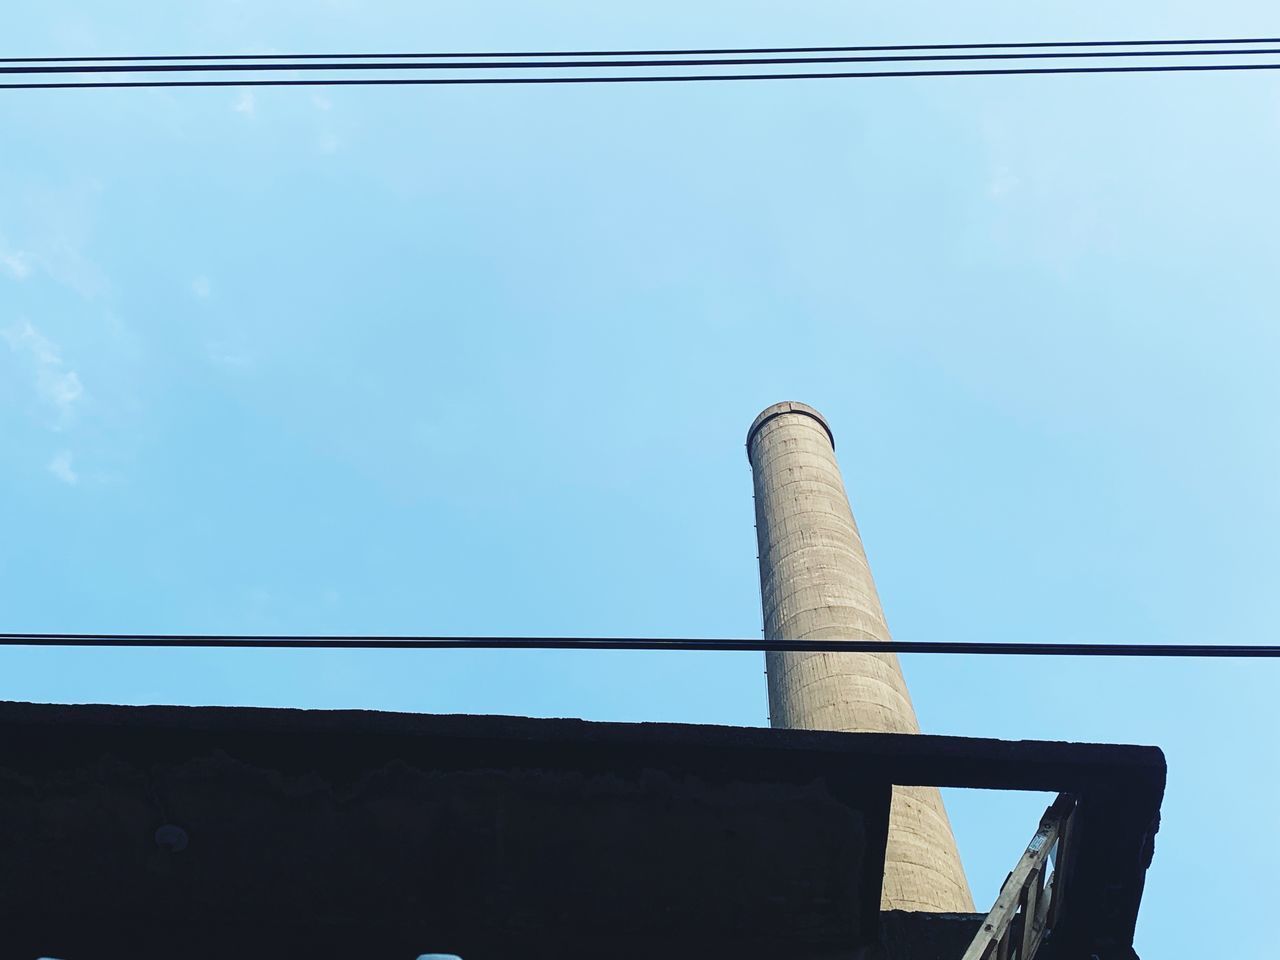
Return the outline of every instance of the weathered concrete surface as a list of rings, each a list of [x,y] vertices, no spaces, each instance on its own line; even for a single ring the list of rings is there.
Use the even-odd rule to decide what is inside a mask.
[[[772,405],[757,417],[748,434],[747,448],[753,471],[764,628],[766,638],[889,640],[890,635],[835,456],[833,435],[823,416],[807,405],[790,402]],[[774,727],[860,732],[919,733],[916,715],[896,656],[892,654],[766,653],[771,722]],[[883,909],[968,913],[975,909],[944,806],[936,787],[898,787],[894,793],[882,896]]]

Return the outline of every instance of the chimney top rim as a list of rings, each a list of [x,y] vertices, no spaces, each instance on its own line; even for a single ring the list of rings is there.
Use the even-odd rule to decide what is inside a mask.
[[[805,416],[817,421],[827,435],[834,451],[835,447],[834,435],[825,417],[812,406],[798,401],[784,401],[767,406],[755,419],[748,430],[746,442],[748,459],[751,459],[751,444],[759,430],[768,422],[779,417],[790,414]]]

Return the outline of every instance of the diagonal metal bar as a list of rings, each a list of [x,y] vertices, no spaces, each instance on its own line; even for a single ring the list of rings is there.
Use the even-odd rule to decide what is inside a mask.
[[[1061,794],[1046,811],[1032,840],[1002,887],[994,905],[985,919],[979,932],[961,960],[987,960],[991,957],[1031,960],[1049,928],[1040,918],[1052,916],[1052,904],[1041,907],[1040,899],[1059,887],[1055,880],[1046,892],[1042,888],[1049,853],[1064,835],[1065,825],[1075,807],[1075,798]]]

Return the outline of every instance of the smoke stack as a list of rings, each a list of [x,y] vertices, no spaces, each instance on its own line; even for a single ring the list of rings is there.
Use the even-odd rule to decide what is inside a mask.
[[[890,640],[889,632],[835,456],[833,434],[821,413],[803,403],[785,402],[768,407],[756,419],[748,432],[747,451],[752,465],[765,637],[772,639]],[[895,654],[770,652],[765,655],[771,723],[773,727],[857,732],[919,733],[918,722]],[[931,787],[894,787],[882,896],[882,909],[972,913],[973,902],[939,791]]]

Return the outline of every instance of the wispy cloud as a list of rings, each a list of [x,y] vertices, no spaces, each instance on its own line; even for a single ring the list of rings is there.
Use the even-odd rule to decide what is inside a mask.
[[[0,236],[0,277],[6,274],[21,279],[41,275],[76,292],[86,299],[98,299],[110,293],[111,285],[104,271],[91,257],[96,207],[104,188],[100,181],[84,180],[62,185],[52,185],[36,179],[24,186],[24,196],[30,209],[38,212],[38,218],[27,224],[20,247],[5,243],[5,237]]]
[[[24,252],[10,249],[0,245],[0,269],[15,279],[20,280],[24,279],[31,274],[30,259]]]
[[[63,450],[56,454],[46,467],[52,475],[60,481],[69,485],[75,485],[80,478],[73,467],[73,457],[71,451]]]
[[[207,348],[207,355],[210,362],[216,366],[235,372],[243,372],[251,369],[254,365],[255,359],[250,353],[220,344],[210,344]]]
[[[256,111],[256,96],[250,91],[242,91],[234,103],[232,109],[234,112],[250,116],[254,115]]]
[[[36,390],[42,402],[53,410],[54,416],[53,429],[62,429],[68,425],[84,392],[82,383],[76,371],[67,369],[58,347],[27,320],[0,331],[12,352],[25,359],[33,372]]]
[[[197,298],[206,299],[212,295],[212,284],[208,277],[204,276],[198,276],[192,281],[191,288],[193,293]]]

